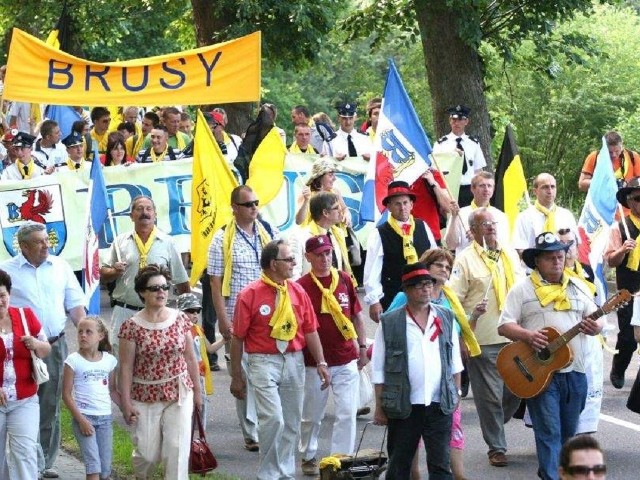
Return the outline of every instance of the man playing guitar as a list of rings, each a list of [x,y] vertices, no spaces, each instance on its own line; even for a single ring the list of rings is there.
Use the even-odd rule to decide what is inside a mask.
[[[554,233],[546,232],[536,236],[535,246],[523,251],[522,258],[526,265],[533,269],[531,276],[517,283],[508,293],[498,326],[498,333],[514,341],[523,341],[539,352],[545,350],[549,344],[544,328],[553,327],[563,333],[580,323],[580,333],[569,342],[573,361],[553,375],[546,389],[527,401],[534,431],[539,466],[538,475],[544,480],[554,480],[558,478],[559,455],[562,444],[575,434],[580,413],[584,407],[587,393],[584,350],[586,343],[585,335],[596,335],[602,330],[602,320],[593,320],[588,317],[598,309],[583,284],[564,273],[566,251],[569,246],[560,242]]]

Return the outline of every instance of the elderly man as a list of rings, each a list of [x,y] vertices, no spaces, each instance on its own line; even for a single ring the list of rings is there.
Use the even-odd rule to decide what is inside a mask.
[[[514,283],[522,277],[519,259],[515,251],[500,244],[497,239],[497,223],[489,209],[482,207],[472,211],[469,217],[469,225],[474,241],[456,257],[450,281],[452,287],[467,313],[471,314],[470,322],[482,351],[479,356],[467,358],[467,365],[469,378],[484,440],[488,447],[489,462],[492,466],[501,467],[509,464],[506,456],[507,446],[504,425],[513,415],[521,402],[505,386],[496,368],[496,359],[499,352],[509,340],[497,334],[497,324],[507,293]],[[477,318],[471,313],[479,303],[484,304],[484,312]]]
[[[330,452],[349,455],[353,453],[356,434],[356,416],[358,404],[359,377],[358,370],[368,363],[365,326],[357,294],[349,275],[332,266],[332,243],[326,235],[318,235],[308,239],[305,244],[305,256],[311,267],[311,271],[297,281],[309,295],[318,320],[318,333],[331,376],[331,386],[334,404],[334,420]],[[318,466],[316,458],[320,429],[328,398],[328,390],[321,390],[321,384],[316,371],[316,365],[308,349],[304,350],[306,368],[304,401],[299,449],[302,455],[301,469],[305,475],[318,475]]]
[[[177,150],[168,144],[168,129],[164,126],[160,125],[152,129],[149,137],[151,146],[145,150],[141,151],[137,159],[137,162],[142,163],[153,163],[163,161],[171,161],[180,159],[183,155],[181,150]]]
[[[227,339],[231,338],[230,327],[239,293],[248,284],[259,279],[261,274],[260,257],[265,246],[271,241],[279,236],[279,232],[268,223],[259,219],[258,200],[253,190],[249,186],[243,185],[235,188],[232,192],[230,201],[234,219],[224,227],[215,233],[208,252],[207,276],[203,280],[203,295],[210,294],[219,326],[220,333]],[[247,411],[247,401],[239,398],[236,402],[236,410],[244,439],[244,448],[250,451],[257,451],[259,447],[258,440],[257,423],[254,411]],[[212,317],[204,326],[206,334],[210,341],[215,340],[215,321]],[[246,356],[242,363],[243,371],[246,376],[247,360]],[[254,395],[250,384],[248,394]]]
[[[536,200],[534,204],[517,215],[511,245],[521,254],[524,249],[534,246],[535,237],[544,231],[555,232],[562,228],[568,228],[577,234],[577,227],[574,215],[567,209],[557,206],[555,202],[557,194],[556,181],[554,177],[548,173],[540,173],[533,182],[533,190]]]
[[[469,217],[472,212],[478,208],[483,207],[488,209],[497,223],[497,238],[501,246],[509,245],[510,233],[510,228],[508,219],[504,213],[489,204],[494,192],[495,184],[494,176],[491,172],[479,171],[473,176],[470,187],[473,198],[471,204],[460,209],[452,208],[444,238],[444,242],[449,250],[455,250],[456,255],[460,254],[463,250],[471,244],[473,240],[473,235],[469,227]]]
[[[231,351],[232,379],[230,389],[235,398],[245,398],[247,381],[253,386],[258,419],[260,443],[260,463],[257,475],[258,480],[295,479],[295,451],[300,425],[304,393],[305,373],[303,354],[302,350],[306,347],[314,359],[322,390],[330,385],[331,378],[317,331],[318,325],[311,301],[301,285],[290,281],[295,261],[286,242],[277,240],[268,243],[261,252],[260,262],[262,273],[260,278],[246,286],[239,294],[235,310]],[[241,366],[243,351],[249,355],[246,381]]]
[[[133,231],[118,235],[112,243],[107,262],[100,268],[100,279],[103,284],[115,281],[115,287],[112,294],[113,309],[111,327],[113,334],[112,342],[117,352],[118,338],[118,333],[123,322],[145,307],[134,289],[134,280],[140,268],[150,264],[157,264],[165,267],[171,271],[172,279],[178,294],[190,292],[189,278],[181,260],[180,255],[171,237],[158,229],[155,224],[156,218],[156,208],[152,199],[146,196],[140,195],[132,200],[130,208],[130,217],[134,225]]]
[[[299,278],[310,271],[311,267],[304,254],[304,245],[308,238],[321,234],[329,237],[333,247],[332,256],[332,265],[339,270],[352,274],[349,263],[344,230],[337,226],[341,221],[341,215],[339,197],[333,192],[319,192],[309,201],[309,210],[311,219],[307,225],[300,227],[290,238],[290,246],[296,260],[296,264],[293,271],[294,279]]]
[[[389,463],[386,479],[409,479],[412,461],[420,438],[424,439],[429,479],[454,479],[450,469],[450,446],[452,415],[459,401],[462,364],[458,337],[453,325],[455,321],[453,312],[431,302],[434,279],[429,274],[425,264],[419,262],[405,266],[402,272],[402,288],[407,298],[406,306],[383,314],[375,337],[372,361],[372,381],[375,387],[376,399],[374,422],[381,425],[388,425],[388,443]]]
[[[604,257],[608,264],[616,269],[616,284],[618,289],[627,289],[632,292],[636,292],[640,285],[640,244],[637,240],[640,233],[640,177],[636,177],[629,181],[628,185],[618,190],[616,197],[619,203],[630,211],[620,222],[616,222],[611,230],[608,244],[605,250]],[[615,389],[621,389],[625,382],[625,372],[631,361],[633,354],[637,347],[630,322],[632,317],[632,305],[628,304],[617,311],[617,316],[619,329],[616,346],[618,353],[614,355],[610,375],[610,380]]]
[[[40,385],[38,391],[40,407],[40,428],[39,439],[44,459],[44,465],[38,465],[43,478],[57,478],[58,474],[54,468],[60,445],[61,434],[60,427],[60,405],[64,364],[68,351],[65,336],[65,327],[67,314],[75,325],[85,317],[85,296],[70,266],[63,260],[49,253],[49,235],[44,224],[27,222],[20,226],[16,234],[21,253],[14,257],[1,263],[0,268],[8,273],[12,279],[11,306],[18,307],[29,307],[34,311],[41,322],[51,347],[51,354],[43,359],[47,365],[50,377],[49,381]]]
[[[366,295],[364,299],[369,305],[369,314],[372,320],[378,322],[381,313],[388,308],[395,296],[401,289],[401,273],[404,265],[416,262],[426,250],[437,247],[433,234],[426,223],[421,220],[414,220],[411,212],[416,198],[406,182],[396,181],[389,184],[387,195],[382,202],[389,212],[389,216],[387,222],[373,230],[369,237],[363,278]]]
[[[539,466],[537,475],[544,480],[554,480],[558,478],[559,455],[562,444],[576,433],[580,413],[585,405],[587,393],[587,381],[585,373],[586,353],[584,347],[583,335],[597,335],[602,329],[602,319],[594,320],[588,317],[598,309],[591,297],[585,293],[582,281],[565,274],[565,259],[567,246],[559,241],[554,233],[544,232],[536,237],[534,247],[523,250],[522,259],[532,271],[530,276],[518,282],[508,293],[498,326],[498,333],[514,341],[522,341],[538,352],[549,345],[545,327],[554,327],[562,334],[579,324],[580,333],[569,341],[573,359],[570,365],[555,373],[544,392],[526,400],[533,427]]]

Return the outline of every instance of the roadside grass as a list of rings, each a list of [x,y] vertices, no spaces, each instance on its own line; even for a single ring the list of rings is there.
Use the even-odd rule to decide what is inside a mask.
[[[131,456],[133,449],[133,445],[128,431],[116,422],[113,422],[113,445],[112,478],[115,480],[134,479],[131,461]],[[62,447],[72,455],[81,460],[80,451],[72,429],[72,418],[70,412],[63,404],[61,407],[61,425]],[[212,480],[240,480],[239,477],[217,472],[210,472],[203,477]],[[164,477],[160,468],[152,478],[155,480],[160,480]],[[195,480],[204,476],[192,474],[189,478]]]

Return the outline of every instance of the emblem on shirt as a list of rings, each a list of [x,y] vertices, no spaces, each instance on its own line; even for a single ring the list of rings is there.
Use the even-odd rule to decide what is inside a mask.
[[[14,237],[17,230],[24,222],[31,221],[44,224],[48,233],[51,253],[57,256],[61,253],[66,243],[67,235],[61,187],[58,183],[36,187],[20,188],[0,192],[0,224],[2,228],[4,244],[8,252],[13,256],[19,253],[17,241]]]
[[[266,316],[270,314],[271,313],[271,309],[269,305],[268,305],[265,304],[260,306],[259,311],[261,315]]]

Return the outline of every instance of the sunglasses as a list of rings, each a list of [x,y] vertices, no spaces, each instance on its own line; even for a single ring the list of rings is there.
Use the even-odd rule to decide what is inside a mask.
[[[607,468],[605,464],[598,464],[591,467],[583,465],[577,465],[569,466],[565,469],[568,474],[574,476],[587,476],[591,472],[593,472],[595,476],[601,476],[606,474]]]
[[[291,256],[293,257],[281,258],[276,258],[273,260],[279,261],[283,261],[289,263],[295,263],[295,257]]]
[[[247,208],[258,207],[259,203],[259,200],[253,200],[255,201],[250,201],[242,203],[235,203],[236,205],[245,207]]]
[[[201,310],[200,308],[193,308],[191,309],[185,309],[184,312],[191,314],[200,314]]]
[[[152,292],[158,292],[162,290],[167,291],[172,287],[168,284],[164,284],[162,285],[156,285],[148,286],[143,289],[144,290]]]

